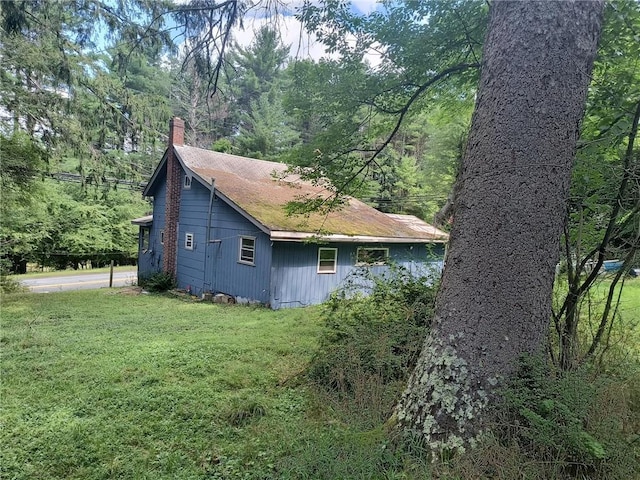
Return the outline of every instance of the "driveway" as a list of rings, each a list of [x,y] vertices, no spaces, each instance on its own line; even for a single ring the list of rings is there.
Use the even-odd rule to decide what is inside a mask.
[[[109,272],[105,273],[85,273],[70,275],[28,279],[22,280],[21,284],[33,292],[42,293],[87,289],[97,289],[109,286]],[[120,287],[133,285],[137,280],[137,270],[113,272],[113,287]]]

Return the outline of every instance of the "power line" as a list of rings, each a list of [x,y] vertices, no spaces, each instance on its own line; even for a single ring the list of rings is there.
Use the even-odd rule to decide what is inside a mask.
[[[145,187],[147,183],[146,181],[140,181],[140,182],[131,180],[121,179],[110,177],[104,177],[104,183],[126,186],[132,190],[138,190],[142,191]],[[67,172],[59,172],[55,173],[50,173],[49,177],[53,178],[60,181],[83,184],[86,183],[86,178],[81,175]]]

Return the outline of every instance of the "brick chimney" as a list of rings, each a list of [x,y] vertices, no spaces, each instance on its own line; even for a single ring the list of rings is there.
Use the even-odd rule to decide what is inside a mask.
[[[184,145],[184,129],[185,125],[183,120],[177,117],[173,117],[170,121],[169,126],[169,135],[168,144],[169,148],[174,145],[178,145],[180,146]]]
[[[184,143],[184,121],[177,117],[175,117],[170,120],[167,156],[165,215],[163,265],[163,271],[176,276],[178,237],[178,226],[180,206],[180,198],[182,186],[182,169],[176,155],[174,146],[182,146]]]

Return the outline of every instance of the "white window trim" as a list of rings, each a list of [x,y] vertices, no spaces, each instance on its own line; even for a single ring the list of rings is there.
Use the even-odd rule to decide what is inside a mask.
[[[187,174],[185,174],[183,181],[183,188],[186,189],[191,189],[192,177]]]
[[[185,233],[185,241],[184,245],[185,249],[190,250],[194,250],[195,239],[194,238],[194,234],[190,232],[186,232],[188,233]]]
[[[160,244],[163,245],[164,245],[164,229],[160,230]]]
[[[357,247],[355,266],[380,266],[388,264],[389,254],[389,247]],[[385,251],[384,256],[385,260],[381,262],[367,262],[359,261],[361,251],[369,251],[371,250],[380,250]]]
[[[338,250],[337,248],[333,248],[319,247],[318,251],[317,274],[335,274],[337,270],[337,254]],[[333,251],[333,270],[321,270],[321,253],[327,251]],[[322,261],[328,261],[326,258]]]
[[[240,236],[239,239],[238,262],[239,263],[247,265],[255,265],[256,243],[256,237],[250,236]],[[251,261],[243,259],[242,254],[243,250],[251,251],[252,255],[252,259]],[[249,240],[253,243],[252,247],[247,248],[243,247],[243,240]]]

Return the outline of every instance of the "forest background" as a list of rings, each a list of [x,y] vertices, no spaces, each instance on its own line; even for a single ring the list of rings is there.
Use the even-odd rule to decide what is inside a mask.
[[[289,9],[239,3],[244,10],[231,13],[199,3],[175,5],[171,2],[77,0],[66,2],[19,1],[2,3],[0,99],[2,179],[1,254],[11,272],[24,272],[28,262],[60,268],[86,263],[99,265],[113,259],[123,264],[136,258],[136,237],[130,219],[150,211],[139,191],[164,152],[168,119],[176,114],[187,121],[186,141],[190,145],[312,168],[312,175],[329,176],[339,193],[349,193],[386,212],[413,214],[446,228],[455,177],[463,152],[473,106],[488,7],[481,2],[402,2],[381,4],[365,15],[350,3],[303,4]],[[597,244],[606,228],[625,169],[624,158],[638,95],[638,4],[631,2],[610,2],[583,126],[569,214],[575,226],[570,234],[576,261]],[[313,38],[326,49],[321,58],[302,58],[301,47],[283,44],[277,24],[293,16],[301,22],[300,37]],[[615,216],[627,245],[636,231],[637,181],[625,185],[626,204]],[[243,48],[233,35],[247,37],[242,23],[255,34],[251,43]],[[611,244],[622,247],[621,238]]]
[[[0,236],[5,267],[14,272],[24,272],[28,262],[54,268],[76,267],[90,261],[94,267],[114,259],[118,264],[133,261],[137,253],[136,231],[129,221],[150,211],[150,205],[140,195],[142,185],[150,177],[165,148],[168,120],[175,114],[187,120],[186,142],[192,146],[304,166],[319,166],[347,193],[353,194],[386,212],[412,213],[430,221],[448,197],[464,142],[473,103],[473,90],[451,87],[434,94],[438,99],[422,100],[404,120],[400,129],[389,140],[387,131],[397,115],[384,113],[372,103],[375,85],[392,74],[380,66],[375,70],[362,61],[362,53],[344,59],[335,49],[318,59],[302,58],[281,40],[275,17],[256,19],[253,42],[243,48],[231,35],[214,85],[205,61],[187,47],[195,42],[178,25],[177,7],[159,2],[124,2],[121,12],[107,2],[2,2],[2,63],[0,81],[1,148],[3,200]],[[369,156],[366,151],[388,143],[377,159],[359,173]],[[387,101],[406,96],[392,92]],[[411,69],[422,69],[425,65],[411,65]],[[354,181],[344,184],[353,173]]]
[[[413,214],[446,228],[453,199],[452,187],[464,148],[474,101],[488,9],[482,2],[386,2],[364,15],[350,3],[330,2],[289,8],[237,2],[241,10],[230,12],[201,2],[175,5],[171,2],[77,0],[66,2],[15,1],[2,3],[0,94],[2,182],[1,254],[6,270],[24,272],[28,262],[60,268],[88,263],[99,265],[113,259],[123,264],[136,258],[136,237],[130,219],[150,211],[139,191],[164,152],[168,119],[176,114],[186,120],[188,145],[283,162],[332,179],[338,194],[349,193],[386,212]],[[607,233],[607,258],[617,258],[637,244],[637,181],[630,169],[638,160],[626,154],[638,98],[639,18],[637,1],[609,3],[582,131],[569,209],[568,258],[579,264]],[[313,38],[326,49],[322,58],[302,58],[300,46],[283,45],[278,24],[294,14],[304,27],[299,37]],[[253,42],[243,47],[233,39],[244,30],[255,28]],[[611,214],[617,231],[611,231]]]

